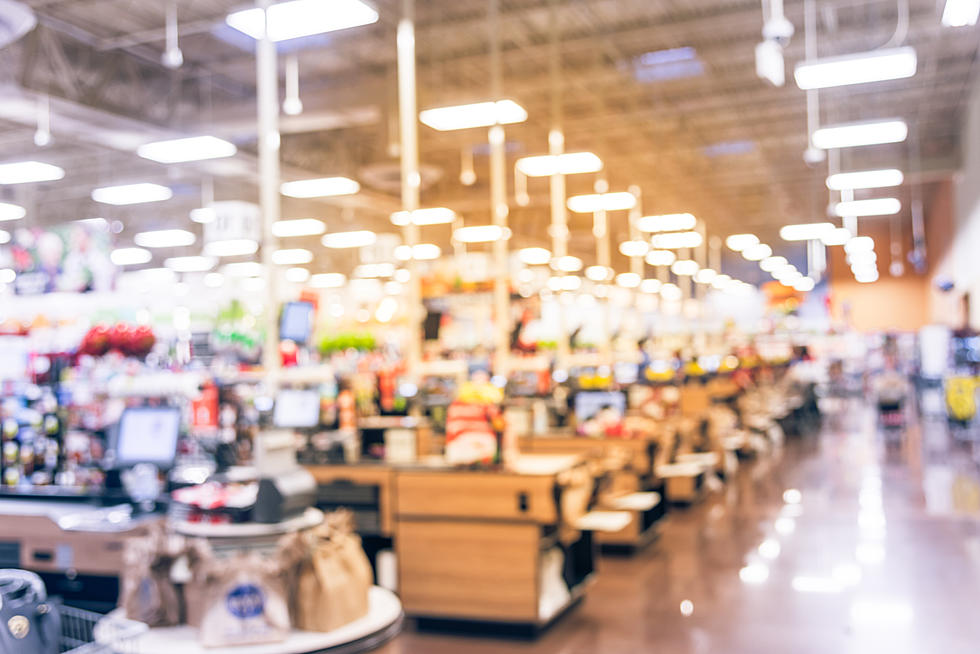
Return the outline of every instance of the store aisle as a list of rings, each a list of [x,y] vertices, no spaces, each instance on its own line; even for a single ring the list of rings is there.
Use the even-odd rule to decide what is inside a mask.
[[[535,642],[417,633],[411,629],[381,650],[385,654],[518,651],[532,653],[633,652],[755,654],[761,652],[824,653],[955,654],[976,652],[980,641],[980,523],[978,517],[980,486],[969,447],[947,436],[944,421],[911,422],[903,442],[888,442],[879,432],[871,408],[852,402],[841,415],[827,421],[821,435],[790,441],[781,456],[742,467],[736,481],[692,510],[672,512],[660,541],[636,558],[603,557],[599,581],[582,606]]]

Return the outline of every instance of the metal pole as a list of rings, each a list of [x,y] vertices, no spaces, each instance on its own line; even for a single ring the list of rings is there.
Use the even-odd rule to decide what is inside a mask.
[[[403,209],[412,212],[420,207],[420,184],[417,119],[415,39],[414,26],[414,0],[402,0],[402,16],[397,27],[397,51],[401,168],[401,192]],[[409,340],[406,352],[406,358],[408,374],[413,377],[419,374],[422,356],[422,309],[421,282],[418,263],[413,257],[407,262],[410,273],[407,297],[407,310],[409,321]],[[403,228],[403,237],[406,245],[413,247],[419,242],[419,228],[412,219]]]
[[[561,85],[561,64],[559,39],[558,0],[552,0],[549,4],[550,39],[549,46],[549,71],[551,91],[551,128],[548,139],[550,156],[556,157],[564,153],[564,136],[561,123],[562,90]],[[552,247],[553,256],[558,259],[568,255],[568,235],[566,201],[566,177],[559,173],[556,166],[556,170],[550,179],[551,225]],[[564,369],[568,364],[571,349],[568,337],[568,323],[565,305],[559,301],[557,305],[558,309],[558,329],[555,368]]]
[[[278,319],[278,280],[271,257],[278,241],[273,233],[273,224],[280,218],[280,164],[279,160],[280,148],[277,53],[275,44],[268,35],[267,29],[258,41],[256,51],[258,122],[258,147],[260,180],[259,189],[262,220],[262,242],[261,257],[266,284],[265,337],[263,352],[263,364],[269,384],[274,389],[278,384],[281,362],[279,351]],[[257,5],[265,13],[272,0],[258,0]]]
[[[507,265],[508,241],[502,238],[493,243],[492,248],[495,273],[493,290],[494,306],[494,374],[507,377],[510,352],[510,322],[509,285]],[[490,185],[492,222],[505,230],[507,226],[508,209],[506,193],[506,160],[504,128],[499,124],[491,127],[488,134],[490,149]],[[490,42],[491,98],[494,102],[500,99],[502,82],[499,17],[499,0],[490,0],[489,8]]]
[[[593,233],[596,239],[597,249],[597,265],[609,270],[611,265],[610,238],[608,224],[608,216],[606,210],[601,210],[594,213]],[[600,359],[605,363],[609,363],[611,358],[611,324],[612,298],[607,295],[605,308],[602,321],[602,332],[599,344]],[[600,188],[604,188],[604,184],[600,184]]]

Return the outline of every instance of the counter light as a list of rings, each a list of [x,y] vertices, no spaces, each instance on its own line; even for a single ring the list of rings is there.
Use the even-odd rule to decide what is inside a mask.
[[[577,213],[594,213],[600,211],[608,211],[627,210],[633,208],[636,204],[636,198],[630,192],[609,192],[607,193],[598,193],[573,196],[567,199],[567,206],[570,211]]]
[[[301,199],[323,197],[332,197],[356,194],[360,189],[359,183],[352,179],[341,176],[334,176],[286,182],[282,183],[280,189],[282,194],[287,196]]]
[[[566,175],[598,172],[603,166],[601,159],[595,154],[591,152],[575,152],[556,155],[545,155],[524,157],[517,160],[516,167],[520,172],[529,177],[543,177],[557,174]]]
[[[677,214],[653,215],[641,217],[637,222],[637,228],[642,231],[647,232],[666,232],[690,230],[696,226],[697,220],[695,216],[689,213],[675,213]]]
[[[670,270],[676,275],[681,276],[692,276],[698,272],[699,266],[696,261],[688,259],[683,260],[678,260],[673,263]]]
[[[585,276],[590,280],[596,282],[603,282],[610,281],[614,276],[614,271],[610,268],[603,266],[594,265],[586,268],[585,271]]]
[[[338,288],[343,286],[347,282],[345,275],[338,273],[321,273],[310,276],[309,286],[316,288]]]
[[[23,207],[12,203],[0,202],[0,221],[10,221],[22,219],[26,216],[26,209]]]
[[[877,170],[858,171],[845,173],[837,173],[829,176],[825,182],[828,189],[837,191],[859,189],[884,188],[898,186],[904,182],[904,176],[901,170],[895,169],[881,169]]]
[[[251,8],[230,13],[224,21],[231,27],[257,40],[263,38],[268,23],[268,36],[273,41],[280,41],[367,25],[377,22],[378,14],[376,10],[360,0],[336,0],[326,3],[321,0],[293,0],[274,4],[267,9],[267,13],[260,8]]]
[[[647,241],[641,240],[630,240],[619,243],[619,252],[623,255],[629,257],[642,257],[648,253],[650,249],[650,245]]]
[[[325,234],[321,239],[322,245],[329,248],[336,249],[355,248],[373,245],[377,241],[377,236],[374,232],[366,230],[355,230],[357,231],[340,232],[336,232]]]
[[[786,225],[781,228],[779,234],[782,239],[788,241],[801,241],[818,240],[824,235],[829,233],[835,229],[835,225],[829,222],[821,222],[817,223],[810,223]]]
[[[716,271],[710,268],[702,268],[696,272],[694,279],[697,283],[706,284],[710,284],[718,274]]]
[[[772,272],[787,264],[788,260],[784,257],[780,256],[770,256],[760,261],[760,267],[763,271]]]
[[[286,280],[293,283],[305,283],[310,277],[310,272],[306,268],[298,267],[293,267],[286,270],[285,275]]]
[[[153,183],[136,183],[104,187],[94,189],[91,193],[91,198],[96,202],[118,206],[154,202],[169,200],[173,194],[172,190],[168,187]]]
[[[654,248],[659,249],[670,250],[684,248],[692,248],[700,246],[703,241],[703,237],[699,232],[693,231],[685,232],[673,232],[656,234],[651,238],[651,243]]]
[[[882,121],[870,121],[844,124],[826,127],[815,130],[811,139],[814,147],[821,149],[831,149],[900,142],[904,141],[908,134],[907,124],[901,119],[891,119]]]
[[[902,207],[900,200],[896,198],[876,198],[872,199],[839,202],[834,207],[834,214],[841,217],[848,216],[858,217],[867,216],[893,215],[900,212]]]
[[[141,247],[158,248],[181,247],[191,245],[196,242],[196,237],[194,233],[186,230],[178,229],[164,229],[137,233],[134,237],[134,242]]]
[[[211,270],[216,265],[217,261],[216,257],[200,256],[184,256],[180,257],[172,257],[164,260],[164,267],[168,268],[177,272],[205,272]]]
[[[672,264],[676,258],[676,254],[669,250],[651,250],[645,257],[645,261],[648,265],[655,266],[667,266]]]
[[[942,16],[942,24],[949,27],[963,27],[976,25],[980,14],[980,0],[946,0]]]
[[[413,211],[398,211],[391,214],[390,219],[393,224],[399,226],[405,226],[411,224],[422,226],[431,225],[452,223],[456,217],[456,213],[452,209],[444,207],[432,207],[430,208],[417,209]]]
[[[821,240],[825,246],[831,246],[844,245],[850,240],[852,236],[850,232],[847,228],[841,227],[835,229],[831,232],[822,236]]]
[[[520,105],[512,100],[506,99],[494,102],[492,101],[428,109],[420,112],[419,118],[422,123],[439,131],[449,131],[481,127],[487,127],[499,124],[510,124],[524,122],[528,116],[527,111]]]
[[[545,265],[549,263],[552,257],[551,253],[548,249],[539,247],[524,248],[518,251],[518,257],[521,262],[526,265]]]
[[[273,263],[279,265],[294,265],[310,263],[314,257],[313,253],[309,250],[301,248],[295,248],[291,249],[283,249],[272,251],[271,258]]]
[[[138,147],[137,152],[138,156],[161,163],[170,164],[230,157],[237,153],[236,145],[215,136],[200,136],[160,141],[145,144]]]
[[[110,260],[114,265],[119,266],[139,265],[147,263],[152,260],[152,253],[148,250],[136,247],[118,248],[110,252]]]
[[[621,273],[616,276],[615,281],[617,285],[623,288],[637,288],[642,283],[642,278],[636,273],[627,272],[625,273]]]
[[[61,180],[65,175],[64,169],[51,164],[35,161],[23,161],[0,164],[0,185],[8,185]]]
[[[326,224],[321,220],[310,218],[304,219],[282,220],[273,223],[272,228],[273,235],[280,238],[318,235],[323,234],[326,230]]]
[[[563,272],[575,272],[582,270],[583,264],[582,260],[577,257],[566,255],[567,256],[560,257],[554,260],[551,265],[553,269]]]
[[[496,225],[478,225],[476,226],[461,227],[453,232],[453,239],[460,243],[470,243],[493,242],[509,239],[512,233],[509,228]]]
[[[222,272],[228,276],[239,277],[252,277],[262,275],[264,269],[261,263],[250,261],[245,262],[237,262],[226,264],[222,267]]]
[[[818,89],[873,82],[908,78],[915,75],[917,67],[917,56],[914,48],[907,46],[897,48],[883,49],[867,52],[818,59],[802,62],[796,65],[794,76],[798,87],[803,90]]]
[[[727,247],[736,252],[741,252],[745,249],[759,243],[758,237],[752,234],[745,233],[743,234],[734,234],[727,237],[726,242]]]
[[[251,239],[231,239],[227,240],[209,242],[204,245],[204,254],[219,257],[226,257],[243,256],[253,254],[258,251],[258,242]]]
[[[747,247],[742,252],[742,256],[746,259],[752,261],[760,261],[772,255],[772,250],[770,246],[759,242],[758,244]]]
[[[660,294],[663,299],[667,301],[680,301],[683,297],[683,293],[679,287],[672,283],[666,283],[661,287]]]

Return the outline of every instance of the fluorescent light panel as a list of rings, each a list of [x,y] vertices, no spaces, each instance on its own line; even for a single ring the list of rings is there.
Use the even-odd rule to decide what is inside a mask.
[[[676,259],[676,254],[670,250],[651,250],[645,257],[645,261],[648,265],[655,266],[670,266]]]
[[[152,253],[148,250],[136,247],[129,248],[118,248],[110,252],[110,260],[114,265],[118,266],[139,265],[147,263],[152,260]]]
[[[614,271],[610,268],[604,266],[594,265],[595,266],[590,266],[585,269],[585,276],[590,280],[596,282],[602,282],[611,280],[614,276]]]
[[[524,248],[518,251],[518,257],[520,261],[526,265],[544,265],[549,263],[551,259],[551,253],[548,249],[539,247]]]
[[[859,189],[887,188],[901,185],[905,179],[902,171],[895,169],[883,169],[879,170],[858,171],[846,173],[838,173],[829,176],[826,181],[828,189],[837,191]]]
[[[36,161],[23,161],[0,164],[0,185],[9,185],[61,180],[65,175],[64,169],[54,165]]]
[[[449,131],[481,127],[487,127],[497,124],[510,124],[524,122],[528,116],[527,111],[520,105],[512,100],[506,99],[502,100],[450,106],[428,109],[420,112],[419,118],[422,123],[439,131]]]
[[[942,24],[949,27],[963,27],[976,25],[980,14],[980,0],[946,0],[942,16]]]
[[[214,221],[217,216],[216,211],[210,207],[202,207],[193,209],[189,212],[189,216],[192,221],[202,224],[206,224]]]
[[[727,247],[733,251],[740,252],[749,247],[757,244],[760,242],[757,236],[752,234],[744,233],[742,234],[734,234],[727,237],[726,242]]]
[[[172,257],[164,260],[164,267],[168,268],[177,272],[205,272],[210,270],[216,265],[217,261],[216,257],[202,256],[184,256],[180,257]]]
[[[293,283],[305,283],[310,277],[310,273],[307,269],[299,267],[293,267],[286,270],[285,275],[286,280]]]
[[[218,257],[224,257],[243,256],[253,254],[258,250],[258,245],[257,241],[250,239],[228,239],[230,240],[215,241],[206,243],[204,247],[204,251],[206,255]]]
[[[641,217],[637,222],[637,228],[644,232],[665,232],[691,230],[696,226],[697,221],[695,216],[689,213],[674,213],[676,214],[654,215]]]
[[[630,192],[612,192],[610,193],[599,193],[573,196],[568,198],[567,205],[568,209],[576,213],[594,213],[600,211],[606,211],[627,210],[633,208],[636,204],[636,198]]]
[[[650,245],[647,241],[641,240],[631,240],[629,241],[625,241],[619,244],[619,252],[623,255],[629,257],[643,257],[650,249]]]
[[[22,219],[26,216],[26,209],[19,205],[4,202],[0,202],[0,222],[5,221],[10,221]]]
[[[682,276],[692,276],[698,272],[699,266],[696,261],[688,259],[675,261],[671,266],[671,270],[675,275]]]
[[[309,286],[316,288],[338,288],[343,286],[346,282],[346,276],[340,273],[322,273],[312,275],[309,280]]]
[[[274,4],[269,7],[267,18],[261,8],[251,8],[231,13],[226,18],[226,23],[231,27],[257,40],[264,37],[268,21],[269,38],[276,42],[376,23],[378,19],[377,11],[360,0],[332,0],[328,3],[321,0],[292,0]]]
[[[866,236],[856,236],[849,240],[844,246],[845,252],[849,254],[860,251],[867,251],[874,250],[875,244],[873,238]]]
[[[803,90],[818,89],[912,77],[917,71],[917,56],[914,48],[906,46],[902,47],[817,59],[797,64],[794,75],[798,87]]]
[[[517,160],[516,167],[523,174],[530,177],[543,177],[557,174],[566,175],[596,172],[602,169],[603,165],[601,159],[595,154],[591,152],[575,152],[556,155],[545,155],[524,157]]]
[[[10,233],[4,230],[0,230],[0,244],[5,244],[11,241],[12,237]]]
[[[635,288],[639,287],[642,281],[641,276],[635,273],[627,272],[626,273],[622,273],[616,276],[615,281],[617,285],[623,288]]]
[[[842,217],[847,216],[859,217],[864,216],[870,216],[893,215],[899,213],[902,207],[901,202],[896,198],[876,198],[872,199],[840,202],[836,204],[834,208],[835,215]]]
[[[837,246],[846,244],[851,239],[852,235],[848,229],[843,227],[835,229],[831,232],[822,236],[821,240],[825,246]]]
[[[772,250],[770,246],[759,242],[758,244],[750,246],[742,250],[742,256],[746,259],[752,261],[760,261],[772,255]]]
[[[464,243],[471,243],[492,242],[509,239],[511,235],[511,231],[509,228],[496,225],[478,225],[463,227],[458,229],[453,232],[453,237],[457,242]]]
[[[273,251],[271,255],[272,261],[275,265],[294,265],[310,263],[313,259],[314,255],[310,250],[301,248],[293,248],[289,249],[281,249]]]
[[[246,261],[244,262],[237,262],[226,264],[222,267],[222,272],[227,275],[235,277],[252,277],[261,275],[263,272],[263,267],[261,263],[252,261]]]
[[[651,242],[652,246],[657,249],[670,250],[684,248],[691,248],[700,246],[703,241],[703,237],[699,232],[691,231],[685,232],[673,232],[656,234],[652,237]]]
[[[178,229],[164,229],[137,233],[134,237],[134,242],[139,246],[151,248],[159,248],[180,247],[192,245],[196,242],[196,237],[194,233],[186,230]]]
[[[579,258],[571,255],[567,255],[555,259],[552,263],[552,268],[559,271],[566,272],[576,272],[582,269],[583,265],[583,261]]]
[[[786,258],[781,256],[770,256],[760,261],[760,267],[763,271],[772,272],[785,265],[789,262]]]
[[[836,125],[822,128],[815,130],[812,136],[812,143],[814,147],[821,149],[831,149],[901,142],[907,138],[908,132],[907,124],[901,119],[890,119],[881,121],[870,121]]]
[[[140,157],[161,163],[170,164],[230,157],[237,153],[236,145],[216,137],[206,135],[153,142],[139,146],[137,153]]]
[[[452,223],[456,217],[456,213],[452,209],[444,207],[432,207],[430,208],[417,209],[413,211],[399,211],[392,213],[390,218],[392,223],[398,226],[405,226],[411,224],[422,226],[431,225]]]
[[[332,197],[356,194],[360,189],[359,183],[352,179],[341,176],[335,176],[285,182],[281,184],[281,193],[287,196],[301,199],[323,197]]]
[[[171,188],[153,183],[136,183],[104,187],[94,189],[91,193],[91,198],[96,202],[118,206],[163,201],[170,199],[173,194]]]
[[[326,230],[326,225],[323,221],[311,218],[304,219],[282,220],[273,223],[272,228],[273,235],[280,238],[318,235],[323,234]]]
[[[366,230],[355,230],[357,231],[337,232],[326,234],[321,238],[321,243],[326,247],[334,249],[356,248],[373,245],[377,241],[377,236],[374,232]]]
[[[817,240],[830,233],[835,229],[835,225],[829,222],[821,222],[819,223],[796,224],[783,226],[780,230],[780,236],[783,240],[792,241],[800,241]]]

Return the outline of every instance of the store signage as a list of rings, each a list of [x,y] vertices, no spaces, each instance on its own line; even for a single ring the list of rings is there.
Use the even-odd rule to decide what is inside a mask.
[[[214,210],[215,218],[211,222],[204,224],[204,239],[205,243],[233,240],[246,239],[259,241],[261,236],[261,214],[258,206],[251,203],[239,201],[222,201],[211,203],[210,208]]]

